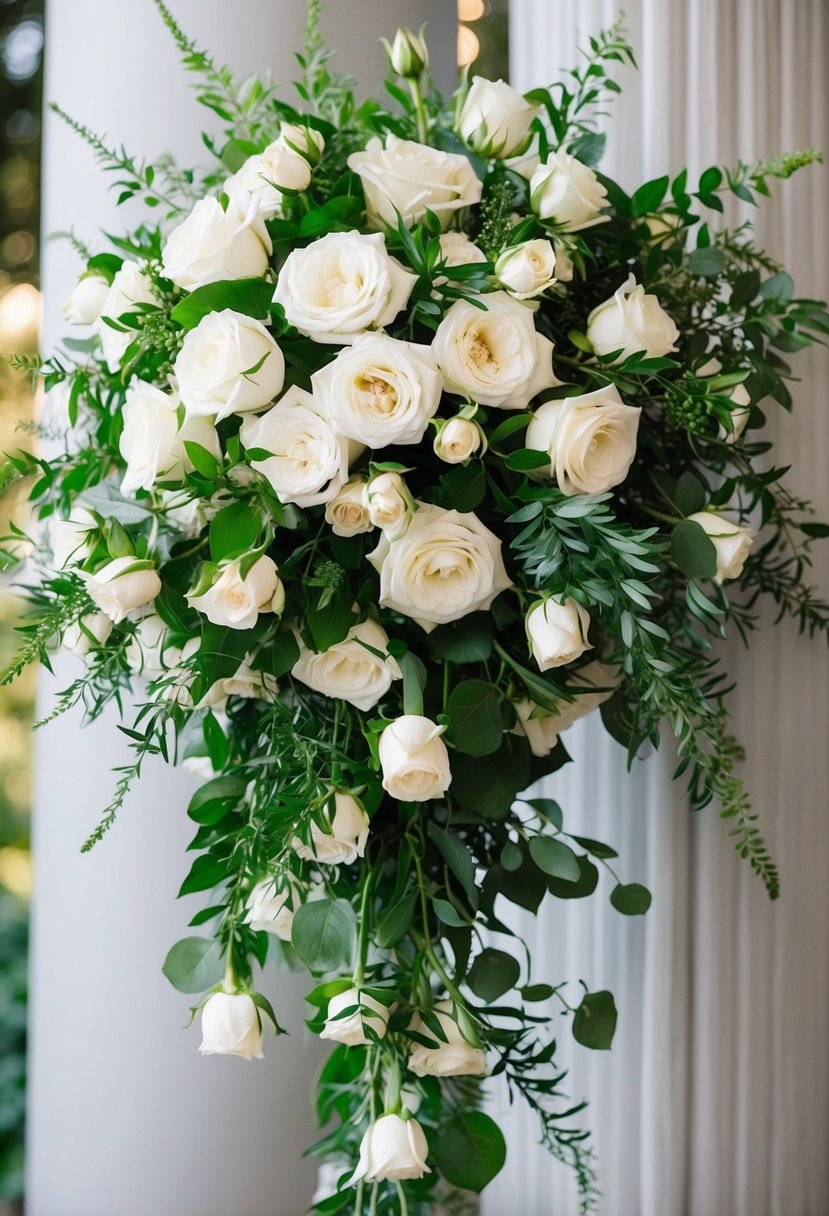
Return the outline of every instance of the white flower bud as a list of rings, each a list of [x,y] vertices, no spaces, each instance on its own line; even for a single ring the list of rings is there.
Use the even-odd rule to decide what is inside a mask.
[[[379,740],[379,755],[382,771],[382,786],[391,796],[401,801],[421,802],[442,796],[451,785],[451,776],[448,750],[441,736],[446,728],[421,715],[402,715],[383,730]]]
[[[422,27],[419,35],[415,35],[410,29],[404,27],[397,30],[391,48],[385,43],[391,65],[395,73],[405,79],[418,79],[429,66],[429,52],[423,35],[424,27]]]
[[[239,1056],[247,1060],[263,1058],[262,1048],[263,1032],[260,1014],[251,996],[244,993],[217,992],[210,996],[203,1008],[201,1020],[203,1039],[199,1049],[202,1055],[218,1054]]]
[[[365,1031],[368,1026],[380,1040],[385,1037],[391,1009],[368,994],[356,988],[351,988],[332,997],[328,1004],[325,1026],[320,1035],[322,1039],[338,1042],[350,1046],[362,1046],[374,1041]],[[356,1007],[353,1013],[346,1016],[338,1016],[351,1007]]]
[[[739,578],[753,544],[755,534],[753,529],[733,523],[717,512],[709,509],[688,516],[689,521],[696,523],[705,531],[716,549],[716,572],[713,577],[716,583],[721,584],[725,581]]]
[[[525,624],[533,655],[541,671],[563,666],[572,662],[591,647],[587,640],[590,618],[586,610],[572,598],[562,600],[550,596],[530,607]]]
[[[361,1142],[359,1163],[349,1182],[352,1186],[362,1178],[370,1182],[388,1179],[394,1181],[416,1179],[431,1171],[426,1164],[428,1145],[423,1129],[414,1118],[404,1119],[395,1114],[385,1114],[370,1125]]]

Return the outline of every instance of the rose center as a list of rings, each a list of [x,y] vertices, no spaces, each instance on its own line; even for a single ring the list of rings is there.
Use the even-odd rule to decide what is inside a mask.
[[[358,377],[356,383],[357,398],[360,405],[376,413],[387,416],[394,412],[398,404],[398,394],[391,384],[382,377],[368,373]]]
[[[498,372],[499,366],[490,347],[477,331],[473,336],[469,349],[469,357],[472,364],[479,370],[487,369]]]
[[[359,291],[358,285],[352,282],[348,282],[338,275],[334,275],[324,283],[324,294],[329,305],[333,308],[341,308],[353,302]]]

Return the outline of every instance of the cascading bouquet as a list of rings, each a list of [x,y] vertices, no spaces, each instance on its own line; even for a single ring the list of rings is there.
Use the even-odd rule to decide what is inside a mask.
[[[695,808],[717,799],[739,849],[776,895],[777,876],[735,769],[740,756],[721,700],[726,681],[712,643],[730,620],[744,636],[764,593],[808,631],[826,630],[829,613],[804,580],[812,539],[827,534],[769,463],[761,402],[790,406],[786,356],[829,330],[829,316],[818,302],[793,298],[791,278],[752,244],[749,230],[710,227],[700,213],[722,211],[725,190],[748,202],[817,154],[795,154],[770,163],[648,181],[631,196],[596,170],[605,138],[594,129],[595,110],[618,87],[607,72],[633,57],[618,26],[593,41],[581,67],[562,82],[521,96],[504,82],[463,79],[452,109],[429,84],[424,38],[402,30],[388,47],[390,105],[355,102],[353,81],[332,72],[312,2],[297,109],[257,79],[239,84],[186,38],[160,0],[155,2],[225,131],[204,141],[217,162],[208,174],[135,160],[69,119],[118,179],[121,200],[140,196],[163,217],[94,254],[76,240],[87,266],[65,307],[67,319],[89,330],[33,369],[46,378],[49,454],[9,456],[4,480],[35,477],[30,496],[47,528],[28,565],[35,616],[9,678],[57,641],[85,664],[54,712],[140,700],[127,734],[136,753],[87,848],[108,830],[146,756],[181,759],[203,778],[189,806],[195,856],[180,893],[210,892],[191,925],[213,928],[173,945],[163,970],[180,991],[198,994],[204,1052],[260,1057],[265,1028],[280,1031],[275,1010],[254,988],[254,966],[278,959],[312,972],[310,1028],[336,1044],[319,1080],[318,1120],[330,1128],[313,1150],[332,1164],[313,1211],[327,1213],[461,1211],[505,1163],[504,1136],[481,1107],[483,1079],[492,1074],[539,1113],[543,1143],[576,1169],[585,1212],[595,1203],[591,1151],[563,1105],[552,1027],[561,1014],[585,1047],[609,1048],[617,1017],[612,995],[539,979],[506,909],[591,895],[604,868],[617,912],[644,914],[650,893],[616,875],[608,845],[570,833],[554,799],[521,795],[567,761],[563,732],[599,705],[607,730],[634,755],[669,722]]]

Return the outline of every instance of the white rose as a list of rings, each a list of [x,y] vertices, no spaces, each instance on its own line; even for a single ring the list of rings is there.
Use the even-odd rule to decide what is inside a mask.
[[[224,182],[224,190],[234,210],[251,221],[253,229],[266,248],[270,249],[270,240],[263,222],[281,213],[285,196],[283,191],[304,192],[311,183],[311,169],[306,159],[278,141],[269,145],[263,152],[250,156],[237,171]]]
[[[267,271],[271,242],[264,231],[256,232],[251,225],[256,216],[255,203],[251,206],[248,215],[230,202],[226,212],[217,198],[207,197],[197,202],[187,217],[171,231],[162,249],[162,273],[179,287],[189,291],[214,282],[252,277],[261,279]]]
[[[290,879],[277,891],[275,879],[267,878],[257,883],[248,897],[246,920],[253,930],[271,933],[287,943],[291,941],[293,920],[295,913],[301,902],[298,888]]]
[[[183,769],[195,778],[202,784],[214,778],[216,774],[210,757],[206,755],[192,755],[184,758],[181,763]]]
[[[425,26],[421,28],[420,35],[416,35],[408,28],[398,28],[391,47],[385,39],[381,40],[385,47],[393,71],[404,79],[417,80],[429,65],[429,54],[428,47],[423,36]]]
[[[163,523],[183,537],[189,539],[195,538],[202,530],[210,517],[211,509],[201,497],[191,497],[188,491],[159,489],[155,491],[154,500],[162,517]]]
[[[345,700],[364,712],[372,708],[385,696],[394,680],[402,677],[396,660],[387,653],[389,638],[384,628],[369,619],[353,626],[344,639],[319,654],[304,648],[292,669],[292,676],[322,695]]]
[[[517,720],[513,733],[526,735],[532,754],[537,757],[544,757],[550,754],[558,743],[558,729],[556,715],[538,705],[527,697],[513,703]]]
[[[82,658],[91,650],[104,645],[108,639],[113,629],[113,622],[106,614],[99,612],[86,614],[68,626],[65,630],[62,637],[62,648],[78,657]]]
[[[397,540],[407,529],[416,505],[401,475],[395,472],[387,472],[376,475],[369,480],[367,487],[368,514],[372,525],[383,530],[389,540]]]
[[[535,330],[532,312],[505,292],[496,292],[481,297],[485,311],[464,300],[457,300],[447,312],[437,330],[433,343],[433,352],[448,389],[466,396],[478,403],[504,409],[523,409],[543,389],[560,384],[552,370],[553,343]]]
[[[282,122],[276,144],[303,157],[312,165],[318,162],[325,148],[325,140],[321,132],[309,126],[286,122]]]
[[[456,132],[470,150],[482,156],[504,158],[518,157],[525,153],[532,140],[531,124],[540,111],[538,106],[529,102],[518,92],[502,80],[492,81],[475,75],[456,121]]]
[[[611,298],[592,311],[588,317],[587,338],[596,354],[603,355],[620,352],[614,362],[621,362],[636,353],[644,353],[648,358],[661,357],[675,350],[679,332],[673,321],[660,305],[656,296],[645,292],[644,286],[636,284],[633,273]]]
[[[566,247],[560,243],[554,243],[556,257],[555,272],[556,278],[559,283],[572,282],[574,275],[574,263]]]
[[[204,615],[214,624],[242,630],[254,628],[260,612],[274,611],[274,601],[280,601],[282,585],[277,573],[277,568],[270,556],[260,556],[243,578],[241,572],[241,558],[234,559],[221,567],[211,586],[201,594],[187,593],[186,598],[190,606]]]
[[[644,217],[644,219],[651,237],[660,244],[664,244],[676,237],[682,232],[684,226],[682,217],[677,213],[669,211],[658,211]]]
[[[328,1004],[325,1027],[320,1034],[321,1038],[352,1046],[361,1046],[385,1037],[391,1010],[369,994],[356,988],[350,988],[332,997]],[[355,1011],[342,1017],[344,1011],[353,1007]],[[374,1032],[374,1038],[370,1037],[366,1028]]]
[[[249,699],[270,700],[278,693],[278,683],[273,675],[263,670],[255,669],[251,666],[254,656],[249,653],[234,674],[219,681],[224,696],[235,696]]]
[[[530,240],[505,248],[496,261],[494,269],[499,282],[511,295],[520,300],[530,299],[541,294],[556,282],[557,256],[552,242],[544,238]]]
[[[714,581],[719,584],[740,577],[754,541],[755,532],[750,528],[733,523],[715,511],[705,510],[688,516],[689,521],[696,523],[705,531],[716,549],[716,570]]]
[[[528,448],[550,453],[551,465],[546,470],[535,470],[555,477],[560,490],[566,495],[602,493],[623,482],[635,457],[641,408],[624,405],[615,386],[607,386],[589,393],[543,403],[535,412],[527,429],[525,442]]]
[[[438,458],[449,464],[467,463],[477,452],[483,455],[487,447],[486,437],[480,425],[471,419],[459,415],[440,425],[434,440],[433,449]]]
[[[532,606],[527,615],[525,625],[533,656],[542,672],[552,668],[560,667],[572,662],[591,647],[587,640],[590,618],[586,610],[572,598],[561,600],[554,597],[548,597]]]
[[[449,999],[435,1003],[432,1010],[446,1036],[446,1042],[438,1041],[434,1047],[428,1047],[415,1043],[411,1045],[408,1063],[409,1070],[418,1076],[452,1077],[457,1076],[486,1076],[489,1071],[483,1049],[469,1044],[463,1037],[456,1021],[452,1016],[453,1004]],[[435,1037],[418,1014],[414,1017],[411,1028],[431,1038]]]
[[[158,305],[152,291],[151,282],[135,262],[126,260],[115,274],[95,325],[95,331],[99,337],[105,362],[110,372],[117,372],[124,354],[138,334],[134,328],[116,329],[106,323],[105,317],[122,325],[119,319],[124,315],[142,311],[142,305]]]
[[[203,1039],[199,1049],[202,1055],[218,1054],[239,1056],[247,1060],[263,1058],[262,1048],[263,1034],[261,1018],[257,1007],[250,994],[218,992],[210,996],[203,1008],[201,1022]]]
[[[110,284],[104,276],[96,273],[82,275],[69,297],[63,303],[63,314],[68,324],[83,325],[90,325],[97,321],[102,312],[110,290]]]
[[[743,382],[717,393],[729,398],[733,403],[735,408],[731,410],[730,417],[732,428],[729,432],[721,422],[718,431],[718,438],[728,445],[736,444],[742,436],[749,421],[751,400],[749,392]],[[721,363],[715,358],[711,358],[695,373],[699,377],[716,376],[721,370]]]
[[[175,666],[181,660],[181,651],[176,648],[170,648],[169,662],[165,662],[165,653],[169,632],[167,625],[157,613],[151,613],[139,621],[125,651],[125,657],[130,671],[144,676],[148,681],[156,679],[165,674],[168,669]]]
[[[530,181],[531,206],[538,216],[555,224],[560,230],[568,232],[580,231],[605,221],[610,218],[599,213],[607,204],[607,191],[590,168],[565,152],[552,152],[545,162],[537,168]]]
[[[393,797],[404,802],[421,802],[442,796],[452,784],[448,750],[441,736],[445,729],[424,716],[407,714],[398,718],[382,731],[378,744],[383,788]]]
[[[460,513],[421,503],[404,535],[393,541],[384,535],[378,546],[368,557],[380,574],[380,603],[414,619],[428,632],[436,625],[456,620],[472,612],[489,608],[496,596],[512,584],[506,572],[501,554],[501,541],[472,513]]]
[[[390,324],[407,303],[417,277],[388,255],[383,234],[365,235],[355,231],[328,234],[305,248],[292,250],[280,271],[273,300],[283,307],[288,322],[301,333],[321,343],[351,344],[360,333]]]
[[[385,147],[379,138],[371,140],[364,151],[352,153],[348,159],[348,167],[361,178],[366,202],[366,212],[369,223],[378,228],[388,225],[396,230],[399,212],[405,225],[411,227],[423,217],[427,209],[437,216],[443,228],[447,227],[454,212],[480,202],[483,186],[466,156],[443,151],[412,141],[402,140],[393,135],[387,135]]]
[[[327,830],[314,821],[311,826],[311,844],[306,844],[298,837],[293,837],[292,846],[300,859],[324,865],[347,865],[364,856],[369,833],[369,818],[359,801],[351,795],[335,791],[334,796],[335,809]]]
[[[185,471],[191,471],[194,467],[185,449],[185,442],[195,442],[220,459],[222,454],[218,434],[209,419],[200,417],[186,418],[179,427],[178,397],[164,392],[145,381],[134,379],[127,391],[122,409],[123,429],[119,442],[119,449],[127,467],[121,483],[121,493],[128,497],[139,489],[150,490],[158,480],[181,480]]]
[[[351,448],[349,440],[336,433],[329,419],[325,415],[312,395],[295,384],[273,407],[259,417],[245,417],[239,434],[245,448],[265,450],[272,454],[265,459],[251,459],[251,466],[265,477],[283,503],[292,502],[301,507],[311,507],[329,501],[345,483],[348,477]]]
[[[441,259],[447,268],[482,263],[488,260],[485,253],[462,232],[450,231],[440,235],[439,239],[441,254]]]
[[[425,1134],[415,1118],[404,1119],[396,1114],[384,1114],[370,1125],[361,1142],[359,1163],[347,1185],[354,1185],[361,1179],[372,1182],[388,1179],[393,1181],[417,1179],[432,1171],[426,1164],[428,1145]]]
[[[93,514],[84,507],[74,506],[66,519],[54,516],[50,517],[47,525],[48,537],[48,546],[51,552],[55,570],[63,570],[69,565],[79,565],[90,555],[100,526]]]
[[[349,537],[370,531],[373,526],[369,517],[365,478],[358,476],[349,479],[326,505],[325,517],[336,536]]]
[[[152,562],[147,560],[139,560],[132,556],[125,556],[114,559],[94,573],[80,573],[88,593],[98,607],[103,612],[117,625],[130,613],[154,601],[161,590],[162,584]]]
[[[331,419],[338,432],[373,449],[419,443],[439,405],[443,384],[430,348],[401,341],[384,334],[362,334],[350,347],[344,348],[332,362],[312,376],[312,387],[321,411]]]
[[[260,410],[274,400],[283,387],[285,367],[282,352],[267,329],[260,321],[228,309],[208,314],[186,336],[173,366],[179,393],[189,416],[212,416],[220,420],[232,414]]]
[[[572,684],[568,686],[574,693],[572,701],[560,700],[556,712],[540,707],[528,698],[517,701],[514,706],[517,717],[515,732],[526,734],[532,753],[539,758],[548,755],[556,745],[560,734],[612,696],[620,678],[619,669],[609,667],[597,662],[592,662],[572,673]],[[589,692],[590,687],[600,691]]]

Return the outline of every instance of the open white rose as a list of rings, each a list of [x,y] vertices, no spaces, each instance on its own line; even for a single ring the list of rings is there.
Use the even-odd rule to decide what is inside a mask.
[[[309,507],[328,502],[345,483],[348,477],[351,448],[349,440],[335,432],[331,422],[324,414],[313,395],[295,385],[270,409],[260,416],[244,418],[240,434],[242,444],[248,449],[259,449],[272,453],[267,458],[251,460],[251,466],[265,477],[283,503],[291,502],[301,507]]]
[[[92,650],[105,644],[113,630],[113,622],[104,612],[86,614],[71,624],[64,630],[61,641],[63,649],[81,658],[85,656]]]
[[[229,309],[207,314],[186,336],[173,366],[179,393],[188,416],[209,416],[220,420],[232,414],[260,410],[274,400],[283,387],[285,367],[282,352],[262,322]]]
[[[134,379],[127,390],[122,410],[123,429],[119,442],[119,449],[127,467],[121,483],[121,491],[127,497],[139,489],[150,490],[157,481],[181,479],[193,466],[185,447],[185,442],[195,442],[220,459],[222,452],[217,432],[208,418],[196,417],[185,418],[180,427],[178,414],[179,400],[176,394],[167,394],[145,381]]]
[[[336,790],[333,795],[335,808],[327,830],[314,821],[311,826],[311,844],[306,844],[298,837],[293,838],[292,845],[297,856],[306,861],[314,861],[322,865],[349,865],[364,855],[369,833],[369,818],[359,801],[351,795]]]
[[[615,362],[622,361],[640,351],[650,358],[663,356],[675,350],[679,332],[673,321],[660,305],[656,296],[645,292],[644,286],[636,284],[633,273],[611,298],[592,311],[588,318],[587,337],[596,354],[603,355],[619,352]]]
[[[319,1035],[323,1039],[337,1042],[350,1046],[362,1046],[374,1041],[366,1032],[367,1026],[379,1040],[385,1037],[390,1015],[389,1007],[378,1001],[368,993],[355,988],[350,988],[332,997],[328,1003],[325,1026]],[[354,1007],[354,1012],[344,1016],[344,1011]]]
[[[397,719],[384,729],[380,736],[378,745],[383,787],[391,796],[401,801],[421,802],[442,796],[451,785],[451,776],[448,750],[441,736],[446,728],[423,716],[406,714]]]
[[[273,300],[283,307],[287,321],[301,333],[321,343],[350,344],[361,333],[390,324],[406,304],[417,278],[387,253],[384,236],[379,233],[368,235],[350,231],[342,233],[330,233],[305,248],[292,250],[280,271]]]
[[[728,431],[722,422],[719,427],[718,438],[728,445],[732,445],[738,442],[745,430],[749,420],[750,414],[751,397],[744,383],[738,383],[732,387],[719,391],[718,395],[726,396],[731,400],[735,408],[731,409],[730,420],[733,427]],[[695,372],[698,377],[713,377],[721,371],[721,363],[715,358],[711,358]]]
[[[485,311],[464,300],[458,300],[451,306],[438,327],[433,344],[433,352],[448,389],[467,396],[478,403],[504,409],[524,409],[532,398],[544,389],[559,384],[552,370],[553,343],[536,331],[532,312],[505,292],[495,292],[481,297]]]
[[[165,660],[169,631],[163,619],[156,613],[150,613],[139,621],[125,651],[125,656],[130,672],[144,676],[148,681],[159,678],[170,668],[180,662],[181,651],[171,647],[167,662]]]
[[[90,325],[97,321],[102,312],[110,290],[109,280],[97,273],[90,273],[82,276],[69,296],[63,303],[63,314],[68,324],[81,325]]]
[[[533,656],[542,672],[552,668],[560,667],[572,662],[591,647],[587,639],[590,617],[586,610],[572,598],[561,599],[549,597],[534,604],[527,614],[525,625]]]
[[[319,653],[302,648],[300,656],[292,668],[292,675],[313,690],[329,697],[345,700],[364,712],[374,707],[387,693],[393,681],[402,677],[396,660],[387,653],[389,639],[385,630],[370,618],[352,626],[345,638]]]
[[[250,221],[255,232],[265,247],[270,248],[270,240],[263,222],[280,214],[285,198],[284,190],[303,193],[311,183],[311,171],[308,161],[301,155],[285,147],[279,140],[268,146],[263,152],[250,156],[234,174],[224,182],[224,192],[230,200],[231,207]]]
[[[408,1064],[408,1068],[417,1076],[453,1077],[458,1076],[486,1076],[489,1071],[483,1049],[469,1044],[464,1038],[453,1016],[453,1004],[451,1000],[436,1002],[432,1009],[446,1037],[447,1042],[437,1041],[433,1048],[416,1043],[411,1043]],[[419,1015],[415,1015],[411,1028],[430,1038],[435,1037]]]
[[[405,1119],[395,1114],[384,1114],[370,1125],[361,1142],[358,1166],[347,1185],[355,1185],[361,1179],[371,1182],[388,1179],[393,1181],[417,1179],[431,1172],[426,1164],[428,1145],[425,1135],[419,1123],[413,1118]]]
[[[252,223],[256,215],[255,204],[247,214],[231,203],[225,212],[218,198],[206,197],[197,202],[187,217],[171,231],[162,249],[162,269],[165,276],[178,286],[189,291],[213,282],[251,277],[260,278],[267,272],[271,243],[264,230],[254,231]]]
[[[534,473],[546,472],[555,477],[560,490],[566,495],[602,493],[623,482],[635,457],[641,409],[624,404],[615,386],[610,385],[589,393],[543,403],[534,413],[526,432],[526,446],[531,449],[549,452],[551,461],[549,468]]]
[[[361,178],[365,196],[367,217],[370,224],[381,229],[387,224],[396,230],[399,212],[405,225],[411,227],[423,217],[427,209],[434,213],[445,229],[456,211],[480,202],[483,186],[466,155],[442,151],[416,142],[388,135],[384,146],[379,138],[371,140],[364,151],[352,153],[348,159],[348,167]]]
[[[128,614],[153,602],[160,592],[162,584],[152,561],[138,559],[132,556],[124,556],[115,559],[93,573],[82,572],[80,576],[86,584],[87,592],[99,608],[116,624],[125,619]]]
[[[719,584],[740,577],[753,544],[755,533],[751,528],[735,524],[716,511],[705,510],[688,516],[689,520],[699,525],[705,531],[716,549],[716,570],[714,581]]]
[[[478,453],[483,455],[487,447],[486,436],[478,423],[471,419],[461,416],[457,416],[440,424],[433,443],[433,449],[438,458],[449,464],[465,463]]]
[[[373,526],[369,516],[365,477],[356,476],[349,479],[326,505],[325,518],[336,536],[349,537],[370,531]]]
[[[486,254],[463,232],[449,231],[441,234],[439,240],[442,260],[447,268],[487,262]]]
[[[384,472],[376,475],[369,480],[366,492],[369,518],[372,525],[381,529],[389,540],[397,540],[407,529],[416,505],[401,475],[395,472]]]
[[[564,151],[550,153],[545,162],[537,168],[530,181],[531,206],[540,219],[549,221],[565,232],[581,231],[609,219],[600,212],[607,204],[607,191],[590,168]]]
[[[79,565],[90,555],[96,534],[100,526],[92,512],[81,506],[74,506],[66,520],[54,515],[49,518],[47,527],[48,545],[52,555],[54,569],[59,570],[65,569],[68,565]]]
[[[257,883],[248,897],[246,920],[253,930],[271,933],[286,942],[291,942],[293,919],[301,901],[298,887],[289,880],[277,890],[275,879],[267,878]]]
[[[527,150],[532,139],[531,124],[539,112],[539,107],[529,102],[511,86],[502,80],[493,81],[475,75],[456,121],[456,132],[471,151],[486,157],[508,158],[520,156]]]
[[[126,260],[115,274],[102,305],[100,315],[95,324],[95,331],[99,337],[104,358],[110,372],[117,372],[124,354],[137,335],[137,330],[128,327],[117,329],[106,323],[105,317],[123,326],[119,319],[123,316],[140,312],[145,305],[157,306],[157,302],[152,292],[150,280],[134,261]]]
[[[500,540],[472,513],[460,513],[421,503],[403,536],[393,541],[384,535],[378,546],[368,557],[380,574],[380,603],[416,620],[427,632],[438,625],[459,619],[469,613],[489,608],[497,595],[512,585],[504,567]]]
[[[240,558],[234,559],[221,567],[212,585],[201,594],[188,593],[186,598],[190,606],[204,615],[214,624],[242,630],[254,628],[260,612],[278,611],[285,596],[275,563],[270,557],[262,555],[242,578]]]
[[[495,262],[495,274],[501,284],[511,295],[520,300],[530,299],[541,294],[556,282],[557,255],[552,242],[547,239],[539,238],[506,247]]]
[[[263,1058],[262,1048],[263,1032],[260,1014],[251,996],[245,993],[218,992],[209,997],[202,1010],[201,1022],[203,1039],[199,1049],[202,1055],[218,1054],[239,1056],[247,1060]]]
[[[526,734],[533,755],[540,757],[548,755],[556,745],[560,734],[612,696],[620,678],[619,669],[592,662],[572,673],[570,688],[574,694],[572,701],[560,700],[554,712],[539,706],[527,697],[514,703],[517,719],[515,733]],[[593,687],[598,691],[587,691]]]
[[[312,376],[313,391],[321,411],[330,418],[339,433],[374,449],[419,443],[439,405],[443,384],[429,347],[405,342],[380,333],[366,333],[340,352],[335,360]]]

